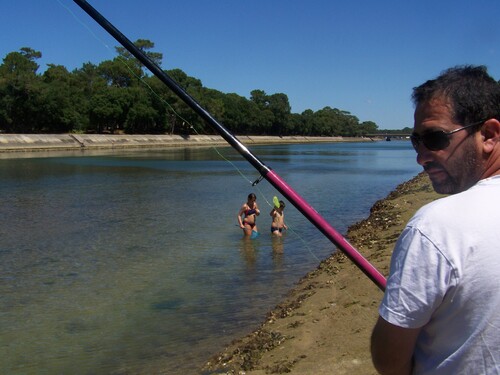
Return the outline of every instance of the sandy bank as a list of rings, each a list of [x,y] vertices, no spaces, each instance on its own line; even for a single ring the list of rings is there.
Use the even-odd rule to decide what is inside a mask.
[[[339,252],[322,262],[317,269],[307,274],[276,308],[269,312],[261,326],[247,336],[230,344],[223,352],[216,355],[206,363],[203,374],[237,374],[256,375],[288,373],[293,375],[360,374],[364,375],[377,374],[371,363],[369,339],[378,314],[378,306],[383,294],[355,265]],[[351,243],[384,275],[388,274],[390,258],[394,244],[407,221],[419,207],[439,197],[434,191],[427,176],[421,173],[413,179],[400,185],[386,198],[375,203],[368,218],[352,226],[349,230],[347,236]]]
[[[101,134],[0,134],[0,152],[31,151],[73,150],[118,149],[131,148],[156,148],[179,147],[208,147],[229,144],[219,135],[192,135],[188,136],[172,135],[123,135]],[[292,136],[282,137],[260,136],[239,136],[237,137],[244,145],[282,143],[280,144],[295,143],[345,142],[372,141],[368,138],[330,137],[318,137]]]

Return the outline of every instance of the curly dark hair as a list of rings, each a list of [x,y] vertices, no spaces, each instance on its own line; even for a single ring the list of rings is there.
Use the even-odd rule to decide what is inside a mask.
[[[489,75],[485,66],[481,66],[464,65],[447,69],[443,72],[435,79],[429,80],[421,85],[413,89],[412,99],[415,106],[428,101],[434,98],[442,96],[448,99],[452,108],[452,116],[453,120],[462,125],[483,121],[491,118],[500,119],[500,83],[498,82]]]

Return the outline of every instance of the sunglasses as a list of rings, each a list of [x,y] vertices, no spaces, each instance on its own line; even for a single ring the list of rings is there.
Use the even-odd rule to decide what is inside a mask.
[[[450,143],[450,139],[451,135],[462,130],[482,124],[485,121],[479,121],[448,132],[441,130],[432,131],[421,135],[414,134],[410,135],[410,139],[415,150],[417,151],[421,142],[428,150],[437,151],[442,150],[448,147]]]

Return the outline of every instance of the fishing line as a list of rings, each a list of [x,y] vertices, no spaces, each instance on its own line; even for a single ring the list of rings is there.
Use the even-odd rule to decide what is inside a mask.
[[[78,23],[85,27],[88,32],[108,50],[113,57],[117,58],[135,78],[139,81],[158,99],[167,106],[171,113],[188,125],[191,130],[197,135],[201,135],[191,123],[177,112],[166,99],[161,96],[141,77],[137,75],[135,71],[131,68],[126,59],[119,55],[116,57],[116,51],[114,51],[100,38],[95,34],[87,24],[77,17],[73,11],[59,0],[56,1],[69,12]],[[230,160],[223,155],[216,146],[211,145],[211,147],[222,159],[228,163],[237,171],[240,176],[253,186],[256,186],[262,179],[262,175],[256,181],[252,181]],[[206,131],[205,125],[203,123],[201,126]],[[269,206],[272,205],[265,199]]]
[[[137,75],[135,71],[131,68],[126,59],[120,56],[121,55],[116,56],[116,51],[114,51],[100,38],[93,32],[89,26],[76,16],[73,11],[59,0],[56,1],[69,12],[78,23],[84,26],[87,31],[109,51],[111,55],[115,55],[114,57],[118,59],[137,80],[141,82],[154,96],[167,106],[174,115],[188,125],[191,130],[197,135],[201,135],[189,121],[181,116],[171,105],[166,99],[161,96],[141,77]],[[256,187],[262,198],[267,204],[270,207],[274,206],[267,200],[266,196],[258,186],[257,184],[263,179],[261,175],[257,180],[252,181],[242,172],[238,166],[222,154],[217,147],[212,145],[211,147],[225,162],[229,163],[238,174],[251,185]],[[306,244],[305,240],[300,237],[297,233],[293,232],[305,244]],[[310,250],[315,259],[319,261],[319,258]],[[205,127],[202,123],[202,127],[205,131]]]
[[[71,14],[74,19],[81,25],[99,42],[105,47],[113,58],[117,58],[120,63],[124,65],[131,75],[135,77],[142,84],[159,100],[168,107],[168,110],[184,123],[188,125],[191,130],[197,135],[201,135],[191,123],[180,115],[165,98],[159,94],[140,76],[133,70],[126,59],[121,56],[116,54],[116,50],[112,49],[104,40],[97,36],[89,26],[83,21],[67,6],[59,0],[56,1]],[[232,166],[232,167],[240,176],[257,190],[262,200],[266,202],[267,206],[271,207],[275,206],[267,198],[265,193],[260,188],[258,184],[263,178],[263,175],[253,181],[247,177],[239,167],[225,156],[216,146],[211,145],[210,147],[218,154],[220,158]],[[293,222],[290,227],[288,219],[287,221],[288,231],[292,233],[302,244],[316,261],[321,262],[321,260],[313,251],[311,247],[303,237],[293,229]],[[202,123],[201,128],[206,131],[206,124]]]
[[[197,135],[201,135],[189,121],[181,116],[166,99],[161,96],[141,77],[137,75],[135,71],[131,68],[126,59],[119,55],[116,55],[116,51],[113,51],[113,49],[94,33],[92,29],[73,12],[67,5],[63,4],[60,0],[56,0],[62,7],[68,11],[77,22],[81,25],[99,42],[109,51],[111,56],[118,59],[136,79],[142,83],[154,96],[167,106],[171,113],[188,125],[191,130]],[[233,162],[228,159],[214,146],[210,146],[220,157],[231,165],[248,183],[253,184],[253,183]],[[205,130],[203,123],[201,126]]]
[[[86,23],[79,19],[73,11],[59,0],[56,1],[71,14],[76,21],[81,25],[98,41],[109,51],[112,56],[120,58],[118,60],[124,65],[131,74],[135,77],[158,99],[167,106],[170,111],[178,118],[188,125],[196,135],[201,135],[190,122],[182,117],[170,104],[166,99],[162,97],[141,77],[137,75],[124,58],[120,55],[116,56],[116,50],[114,51],[100,38],[96,35]],[[238,167],[238,166],[222,154],[216,146],[211,146],[212,149],[225,161],[230,164],[239,175],[256,189],[261,197],[269,207],[274,207],[274,204],[268,201],[265,194],[260,188],[258,184],[263,178],[261,174],[258,179],[252,182]],[[287,222],[288,231],[292,233],[302,244],[302,245],[316,261],[321,264],[322,260],[318,258],[307,241],[298,233],[293,228],[293,224],[291,227],[288,219]],[[357,299],[347,290],[349,288],[341,287],[335,277],[331,277],[331,282],[336,286],[338,290],[346,294],[353,302]],[[367,319],[373,318],[360,306],[360,313]],[[340,250],[336,247],[332,255]],[[205,130],[205,123],[203,122],[201,128]]]
[[[86,28],[89,33],[97,40],[103,44],[108,50],[112,49],[101,39],[94,33],[88,25],[78,18],[74,12],[67,6],[60,1],[61,0],[56,0],[61,6],[62,7],[68,11],[77,22],[85,28]]]
[[[334,244],[368,277],[381,289],[385,291],[386,279],[382,274],[311,206],[275,172],[266,165],[220,123],[190,95],[183,89],[162,69],[105,18],[85,0],[72,0],[75,2],[136,58],[193,110],[235,149],[273,186],[290,202]]]
[[[120,55],[116,56],[116,51],[114,51],[100,38],[94,33],[88,25],[78,18],[73,11],[59,0],[57,0],[59,4],[69,12],[78,23],[85,27],[89,33],[107,49],[113,57],[117,58],[135,78],[139,80],[143,85],[147,87],[154,96],[167,106],[174,115],[188,125],[196,135],[201,135],[189,121],[181,116],[172,106],[168,101],[162,97],[141,77],[137,75],[124,58]],[[262,180],[262,176],[253,182],[246,176],[243,173],[235,164],[224,156],[214,145],[210,147],[224,160],[233,166],[234,169],[248,182],[253,185],[254,185]],[[205,131],[204,123],[200,125]]]

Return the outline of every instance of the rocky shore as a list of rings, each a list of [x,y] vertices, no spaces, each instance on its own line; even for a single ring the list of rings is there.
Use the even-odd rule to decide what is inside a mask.
[[[209,360],[200,372],[204,374],[235,374],[258,375],[271,374],[320,375],[359,374],[368,375],[377,373],[372,365],[369,347],[370,334],[378,315],[378,306],[383,294],[344,254],[337,253],[320,263],[317,269],[306,275],[278,306],[269,312],[261,326],[247,336],[228,345],[226,349]],[[403,227],[416,210],[425,204],[440,197],[434,192],[427,176],[422,173],[411,180],[400,185],[384,199],[375,203],[368,218],[350,227],[347,234],[349,241],[384,275],[388,274],[390,257],[395,243]]]

